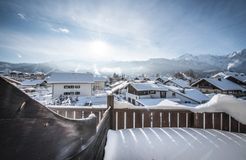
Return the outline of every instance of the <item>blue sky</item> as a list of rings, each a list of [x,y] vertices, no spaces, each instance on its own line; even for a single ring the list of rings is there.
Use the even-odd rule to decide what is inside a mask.
[[[151,58],[173,58],[186,53],[191,53],[195,55],[208,54],[224,55],[234,51],[238,51],[246,47],[246,1],[242,0],[234,0],[228,1],[218,0],[150,0],[74,0],[39,0],[31,1],[26,0],[6,1],[0,0],[0,60],[14,62],[36,62],[57,61],[70,59],[83,60],[103,61],[114,60],[145,60]]]

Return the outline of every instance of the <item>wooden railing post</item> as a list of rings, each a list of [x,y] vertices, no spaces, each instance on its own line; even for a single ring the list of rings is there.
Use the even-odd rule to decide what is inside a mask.
[[[113,125],[114,123],[114,96],[111,94],[110,93],[107,97],[107,106],[108,108],[111,107],[110,112],[110,129],[114,129]]]

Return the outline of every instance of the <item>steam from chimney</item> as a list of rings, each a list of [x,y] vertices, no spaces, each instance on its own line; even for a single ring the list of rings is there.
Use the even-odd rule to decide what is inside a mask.
[[[229,71],[233,71],[233,67],[234,68],[240,65],[242,63],[238,60],[236,60],[233,62],[228,64],[227,69]]]

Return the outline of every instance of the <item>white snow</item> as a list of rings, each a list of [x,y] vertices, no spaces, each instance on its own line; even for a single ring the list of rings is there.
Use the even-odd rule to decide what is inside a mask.
[[[153,83],[149,83],[148,82],[144,83],[131,83],[132,87],[133,87],[138,91],[146,91],[151,90],[158,91],[156,90],[161,91],[168,91],[168,89],[163,85],[158,85]]]
[[[49,79],[48,78],[48,83],[52,84],[53,83],[94,83],[93,75],[89,73],[67,73],[63,72],[65,73],[53,73]]]
[[[244,124],[246,124],[246,100],[238,99],[232,96],[219,94],[214,96],[213,97],[208,103],[202,104],[192,109],[193,112],[224,112],[230,115],[240,122]]]
[[[189,82],[185,81],[181,79],[169,79],[169,80],[164,83],[166,83],[171,82],[181,87],[182,88],[190,88]]]
[[[186,88],[182,89],[174,86],[169,86],[165,85],[165,87],[166,87],[170,90],[183,96],[198,102],[199,103],[205,102],[209,100],[210,98],[197,89],[193,88]]]
[[[185,92],[183,94],[188,97],[198,102],[202,103],[204,101],[208,101],[209,99],[209,97],[208,97],[204,94],[198,90],[196,89],[185,89]]]
[[[49,108],[56,108],[54,109],[58,108],[69,109],[67,108],[72,109],[103,109],[107,108],[107,107],[106,103],[105,105],[99,105],[85,106],[80,106],[76,105],[74,106],[60,105],[45,105]]]
[[[222,90],[238,90],[245,91],[246,89],[245,89],[237,84],[230,81],[226,79],[222,78],[220,78],[220,80],[217,78],[204,78],[202,79],[195,83],[195,84],[201,81],[202,80],[204,80],[212,84]]]
[[[133,129],[128,129],[115,131],[111,130],[108,131],[107,139],[107,143],[105,149],[105,153],[104,160],[111,160],[115,159],[120,160],[132,159],[137,160],[174,160],[178,159],[187,160],[234,160],[232,159],[241,160],[245,160],[246,154],[246,134],[238,133],[233,133],[224,131],[207,129],[207,130],[202,129],[182,128],[135,128]]]
[[[160,104],[152,106],[144,106],[145,108],[158,109],[180,109],[189,110],[193,112],[224,112],[230,115],[241,123],[246,124],[246,100],[238,99],[234,97],[229,95],[218,94],[212,97],[212,99],[206,103],[191,107],[191,104],[179,104],[174,102],[170,102],[170,100],[163,101],[162,100]],[[131,109],[143,108],[143,106],[135,106],[127,102],[123,102],[115,101],[115,108],[127,108]],[[153,102],[148,102],[151,103]]]
[[[21,85],[24,86],[34,86],[42,84],[44,81],[45,80],[25,80],[21,82]]]
[[[118,85],[114,84],[112,89],[106,93],[111,94],[118,90],[125,88],[129,83],[130,82],[124,81],[119,81],[121,82],[116,82],[117,84]]]

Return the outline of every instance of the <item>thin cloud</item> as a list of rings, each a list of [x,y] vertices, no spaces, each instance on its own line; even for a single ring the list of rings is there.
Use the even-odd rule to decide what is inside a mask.
[[[18,15],[20,19],[24,20],[28,20],[27,19],[25,15],[21,13],[17,13],[17,15]]]
[[[69,33],[71,31],[69,29],[65,28],[51,28],[52,31],[62,33]]]

